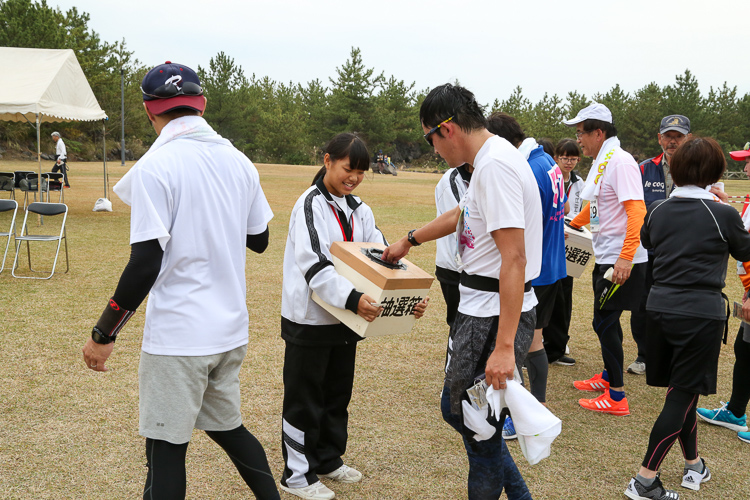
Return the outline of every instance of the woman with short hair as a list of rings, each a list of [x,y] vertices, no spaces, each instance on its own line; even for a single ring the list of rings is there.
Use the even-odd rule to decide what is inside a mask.
[[[679,494],[662,486],[658,473],[660,465],[675,441],[679,440],[685,460],[682,486],[695,491],[712,476],[704,461],[698,454],[697,443],[696,408],[699,395],[715,394],[720,348],[728,320],[727,309],[723,292],[729,254],[741,262],[750,259],[750,234],[745,230],[738,212],[709,192],[711,185],[720,179],[726,167],[723,151],[716,141],[710,138],[697,138],[685,142],[673,155],[670,167],[676,187],[668,199],[656,201],[649,207],[641,231],[641,241],[644,247],[654,251],[653,285],[647,301],[647,339],[650,364],[646,376],[648,385],[667,388],[664,406],[652,429],[646,454],[639,472],[630,482],[624,494],[633,500],[652,499],[678,500]]]

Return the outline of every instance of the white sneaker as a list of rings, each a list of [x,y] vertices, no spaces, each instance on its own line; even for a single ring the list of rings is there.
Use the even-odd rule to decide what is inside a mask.
[[[684,469],[683,474],[683,478],[681,486],[692,490],[699,491],[701,483],[708,482],[711,478],[711,474],[703,459],[701,459],[704,469],[702,473],[691,469]]]
[[[318,474],[319,477],[325,478],[344,483],[355,483],[360,481],[363,476],[359,471],[346,465],[341,466],[328,474]]]
[[[304,499],[317,500],[330,500],[335,498],[335,493],[319,481],[315,483],[301,488],[293,488],[280,484],[281,489],[286,492]]]
[[[646,366],[645,362],[635,361],[628,366],[627,371],[629,373],[638,375],[642,375],[646,373]]]

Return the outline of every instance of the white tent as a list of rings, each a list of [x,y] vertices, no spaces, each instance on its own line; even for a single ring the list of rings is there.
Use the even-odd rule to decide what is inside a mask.
[[[107,120],[107,115],[100,107],[80,66],[73,50],[17,48],[0,47],[0,121],[25,121],[35,126],[37,134],[37,154],[39,165],[39,173],[41,179],[40,122],[61,122]],[[104,174],[104,195],[107,199],[106,148],[103,142]]]

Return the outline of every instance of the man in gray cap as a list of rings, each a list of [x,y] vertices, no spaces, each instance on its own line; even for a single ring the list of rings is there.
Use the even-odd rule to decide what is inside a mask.
[[[674,153],[681,144],[692,137],[690,120],[682,115],[668,115],[661,120],[659,132],[657,136],[662,153],[641,163],[640,167],[644,190],[644,200],[647,208],[656,200],[666,199],[674,187],[669,169],[669,164]],[[638,350],[637,357],[627,368],[628,373],[640,375],[645,374],[646,368],[646,301],[653,282],[652,276],[653,264],[653,253],[649,251],[645,281],[640,305],[637,310],[632,310],[631,321],[631,331]]]

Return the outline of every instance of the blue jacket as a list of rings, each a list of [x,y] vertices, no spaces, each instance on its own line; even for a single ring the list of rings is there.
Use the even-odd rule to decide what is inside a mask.
[[[644,201],[647,209],[654,201],[667,199],[665,178],[662,164],[664,152],[656,157],[647,160],[641,163],[640,166],[644,191]]]
[[[539,276],[532,281],[533,286],[549,285],[567,276],[565,256],[564,217],[564,206],[566,199],[564,188],[564,181],[562,173],[552,158],[543,149],[541,145],[531,151],[528,160],[537,182],[542,204],[543,220],[542,266]]]

